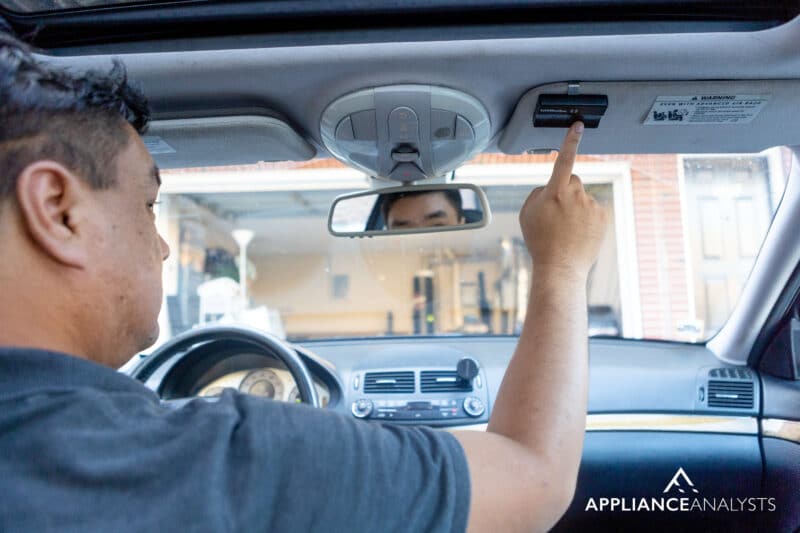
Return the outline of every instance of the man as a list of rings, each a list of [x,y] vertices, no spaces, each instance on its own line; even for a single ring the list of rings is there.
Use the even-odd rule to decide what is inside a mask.
[[[456,188],[442,191],[417,191],[387,194],[381,197],[381,208],[384,220],[388,229],[409,229],[461,225],[465,223],[460,192]]]
[[[605,214],[571,172],[583,126],[577,122],[567,134],[548,185],[532,192],[520,214],[520,223],[535,267],[527,320],[494,405],[488,431],[457,433],[366,423],[326,411],[227,393],[214,403],[196,401],[174,411],[161,406],[155,395],[133,380],[111,370],[155,341],[161,296],[161,264],[170,251],[156,231],[152,209],[161,179],[139,136],[147,122],[147,105],[118,66],[108,75],[73,76],[38,64],[29,53],[6,38],[0,49],[0,322],[0,496],[0,531],[225,531],[232,530],[299,531],[524,531],[548,529],[557,521],[572,499],[582,447],[587,398],[587,313],[585,284],[604,232]]]

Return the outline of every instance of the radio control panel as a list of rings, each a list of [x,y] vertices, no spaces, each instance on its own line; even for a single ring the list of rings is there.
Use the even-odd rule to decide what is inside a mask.
[[[456,425],[460,423],[478,423],[488,420],[488,393],[484,376],[477,362],[470,358],[461,358],[456,365],[447,367],[372,369],[354,375],[352,385],[354,392],[350,397],[350,409],[353,416],[360,419],[414,424],[441,425]]]
[[[353,401],[351,411],[355,417],[363,419],[370,419],[404,421],[431,421],[436,420],[443,421],[455,419],[471,419],[480,417],[486,412],[485,402],[476,396],[468,396],[463,398],[419,400],[372,399],[364,398]]]

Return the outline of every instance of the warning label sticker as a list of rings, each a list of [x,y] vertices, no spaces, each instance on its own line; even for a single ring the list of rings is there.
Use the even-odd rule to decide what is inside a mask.
[[[644,122],[645,125],[675,125],[698,124],[742,124],[751,122],[769,101],[769,95],[696,95],[694,96],[665,96],[657,97]]]
[[[160,137],[156,136],[143,136],[142,138],[146,148],[151,155],[159,154],[176,153],[176,150],[167,143]]]

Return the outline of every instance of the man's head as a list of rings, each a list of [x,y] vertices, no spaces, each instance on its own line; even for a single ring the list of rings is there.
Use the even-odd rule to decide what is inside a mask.
[[[114,366],[155,341],[158,334],[157,318],[161,303],[161,264],[170,251],[155,229],[153,209],[160,183],[159,172],[138,135],[146,128],[150,113],[145,97],[128,83],[124,68],[117,62],[109,74],[91,72],[79,75],[39,63],[25,47],[0,33],[0,245],[5,259],[0,266],[0,313],[6,328],[0,344],[17,344],[64,350]],[[19,305],[10,305],[13,297]]]
[[[413,191],[388,194],[383,197],[381,207],[384,220],[388,229],[408,229],[460,225],[465,223],[462,207],[462,199],[460,193],[457,189],[448,189],[441,191]]]

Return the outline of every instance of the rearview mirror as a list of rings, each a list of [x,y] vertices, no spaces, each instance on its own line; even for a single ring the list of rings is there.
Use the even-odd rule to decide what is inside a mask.
[[[415,185],[378,189],[343,195],[336,198],[331,208],[328,224],[329,232],[336,236],[357,237],[424,233],[473,229],[484,227],[489,223],[491,215],[486,195],[479,187],[468,184],[440,184],[436,185]]]

